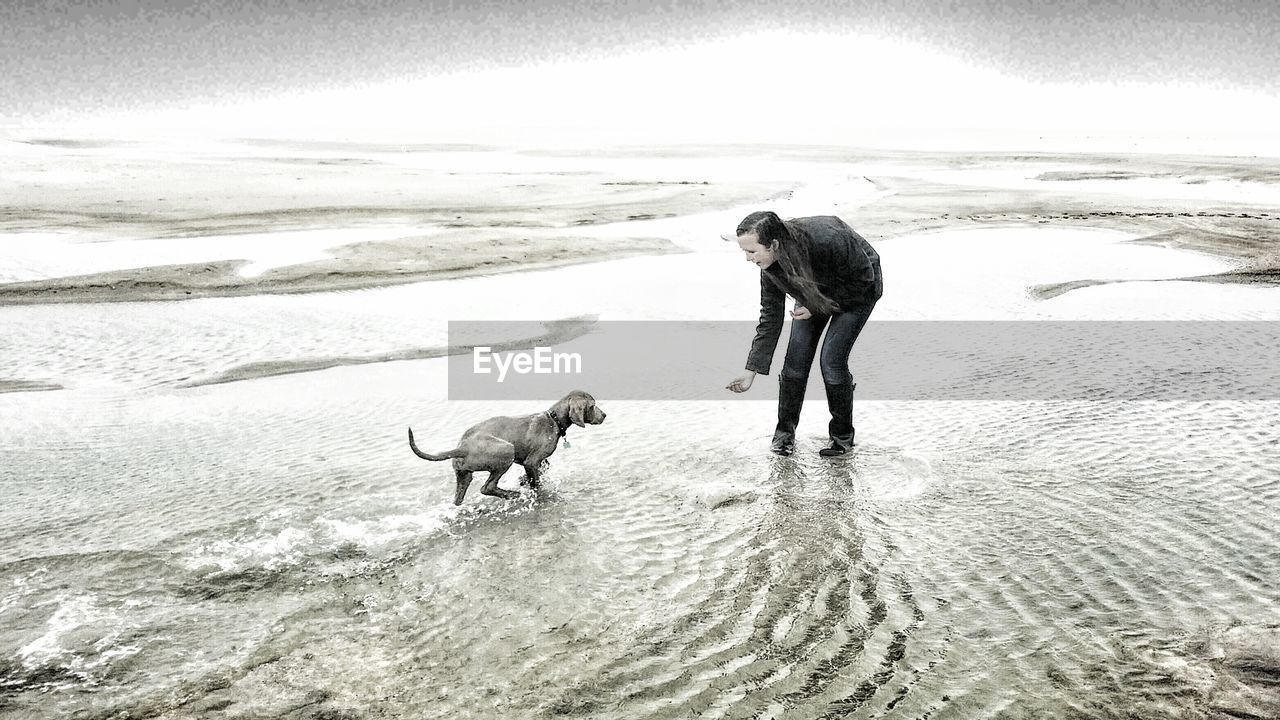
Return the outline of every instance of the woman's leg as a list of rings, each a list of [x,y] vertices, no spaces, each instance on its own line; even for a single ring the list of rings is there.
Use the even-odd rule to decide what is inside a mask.
[[[770,450],[778,455],[790,455],[794,450],[795,431],[797,426],[811,366],[817,353],[819,338],[827,321],[827,316],[814,316],[805,320],[796,320],[792,322],[789,341],[782,369],[779,373],[779,387],[778,420]]]
[[[854,345],[874,307],[874,303],[837,313],[833,316],[822,345],[820,364],[820,370],[823,376],[831,419],[828,427],[832,445],[820,451],[824,456],[842,455],[852,448],[855,431],[852,421],[852,396],[854,385],[849,366],[849,359]]]
[[[813,362],[818,350],[820,337],[830,318],[824,315],[812,315],[809,319],[792,321],[789,340],[780,377],[807,382]]]

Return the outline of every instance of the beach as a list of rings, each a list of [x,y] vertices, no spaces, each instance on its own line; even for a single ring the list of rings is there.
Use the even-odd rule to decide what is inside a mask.
[[[1268,158],[1043,152],[917,152],[809,146],[541,147],[227,141],[175,142],[26,138],[0,143],[5,203],[0,219],[0,495],[0,718],[364,718],[1268,717],[1277,714],[1274,519],[1280,508],[1278,401],[1248,383],[1275,368],[1264,344],[1227,350],[1179,330],[1279,321],[1280,161]],[[606,378],[590,388],[609,420],[570,431],[537,492],[504,477],[516,501],[471,494],[455,508],[451,468],[412,456],[404,432],[438,452],[479,419],[544,411],[552,399],[523,394],[488,401],[454,394],[457,322],[531,323],[490,341],[494,348],[625,346],[628,322],[707,330],[748,327],[726,352],[744,359],[759,310],[759,273],[722,239],[748,211],[767,208],[787,217],[834,213],[864,235],[882,256],[886,290],[855,356],[857,444],[852,458],[825,460],[826,404],[814,393],[804,407],[794,459],[769,456],[776,368],[743,397],[723,390],[741,365],[699,355],[667,367],[626,366],[653,385],[650,397],[623,396]],[[968,368],[917,398],[883,392],[899,376],[932,377],[925,350],[876,355],[877,329],[917,322],[959,334],[995,323],[1101,325],[1104,321],[1167,329],[1190,369],[1147,358],[1121,379],[1141,392],[1097,382],[1007,397],[1000,382],[1047,354],[1011,342],[1000,368]],[[1047,357],[1066,378],[1081,359],[1068,353]],[[675,376],[709,378],[690,391]],[[957,344],[948,359],[985,349]]]
[[[1234,258],[1240,267],[1200,281],[1276,283],[1274,188],[1280,171],[1268,160],[1128,155],[923,153],[794,147],[772,149],[762,158],[750,147],[698,149],[630,148],[577,156],[571,151],[529,151],[480,147],[409,147],[332,143],[243,142],[201,146],[141,146],[124,142],[31,140],[7,143],[6,253],[0,303],[136,301],[354,289],[681,250],[685,247],[669,238],[644,235],[645,221],[704,214],[708,208],[747,207],[785,198],[797,185],[787,174],[798,170],[848,183],[859,176],[874,189],[875,202],[834,197],[819,210],[856,217],[858,229],[869,237],[888,238],[926,230],[1034,224],[1126,230],[1145,242]],[[66,268],[41,266],[40,253],[56,257],[82,256]],[[592,233],[599,226],[636,228],[639,232]],[[64,243],[68,252],[50,253],[53,243]]]

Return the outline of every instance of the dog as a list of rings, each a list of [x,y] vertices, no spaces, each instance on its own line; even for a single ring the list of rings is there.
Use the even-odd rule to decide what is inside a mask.
[[[527,483],[532,487],[538,487],[542,463],[552,454],[570,426],[600,425],[607,416],[596,404],[595,398],[585,392],[575,389],[544,412],[523,416],[490,418],[471,427],[464,432],[456,448],[436,454],[423,452],[416,446],[412,429],[408,432],[410,448],[419,457],[433,462],[452,459],[457,483],[454,505],[461,505],[470,485],[473,472],[488,471],[488,478],[481,490],[482,494],[508,499],[518,497],[520,493],[499,488],[498,481],[517,462],[525,469]]]

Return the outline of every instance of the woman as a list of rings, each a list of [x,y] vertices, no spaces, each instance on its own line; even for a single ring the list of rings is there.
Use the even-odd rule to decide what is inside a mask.
[[[746,365],[747,374],[734,379],[727,388],[738,393],[748,390],[757,374],[767,374],[783,323],[785,296],[790,294],[796,301],[790,338],[779,380],[778,421],[770,451],[783,456],[794,453],[795,434],[810,369],[819,347],[819,337],[826,328],[819,361],[831,417],[829,428],[831,444],[818,452],[824,456],[840,456],[852,450],[855,429],[852,423],[852,394],[854,386],[849,368],[851,349],[883,291],[879,256],[869,243],[839,218],[828,216],[796,218],[784,222],[774,212],[761,211],[750,214],[738,224],[735,238],[748,260],[761,268],[761,308],[760,319]]]

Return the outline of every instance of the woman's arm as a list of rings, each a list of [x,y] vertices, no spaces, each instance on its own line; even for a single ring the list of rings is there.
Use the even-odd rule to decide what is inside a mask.
[[[761,275],[761,304],[760,317],[745,367],[748,371],[768,375],[774,353],[782,330],[785,307],[785,294],[762,270]]]

